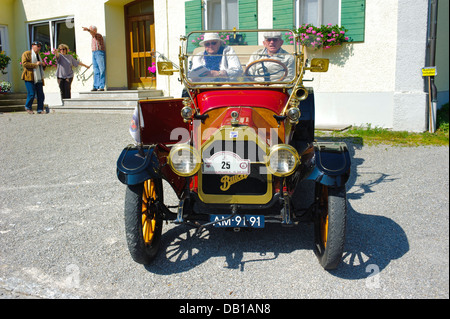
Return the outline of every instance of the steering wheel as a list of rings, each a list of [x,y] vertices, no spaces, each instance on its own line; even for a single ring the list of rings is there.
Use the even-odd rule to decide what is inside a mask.
[[[245,70],[244,73],[245,76],[249,76],[249,72],[250,68],[254,66],[256,64],[261,63],[262,65],[262,69],[263,69],[265,73],[263,74],[259,74],[256,76],[260,77],[264,77],[268,76],[275,75],[275,73],[271,74],[272,73],[266,73],[267,71],[267,67],[263,65],[265,62],[278,64],[283,68],[284,72],[280,78],[272,81],[281,81],[285,79],[288,74],[288,69],[286,65],[280,61],[275,59],[265,58],[263,59],[256,60],[247,65]],[[255,77],[255,74],[250,76]]]

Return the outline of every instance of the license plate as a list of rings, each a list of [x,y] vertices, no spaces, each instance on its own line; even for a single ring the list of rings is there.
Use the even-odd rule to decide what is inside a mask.
[[[223,219],[232,216],[230,215],[210,215],[210,221],[221,221],[214,224],[215,227],[241,227],[260,228],[264,228],[265,220],[263,215],[237,215],[231,218],[224,220]]]
[[[239,155],[232,152],[225,151],[214,153],[209,159],[204,159],[204,163],[202,169],[203,174],[209,174],[240,175],[250,175],[250,160],[245,159],[241,159]]]

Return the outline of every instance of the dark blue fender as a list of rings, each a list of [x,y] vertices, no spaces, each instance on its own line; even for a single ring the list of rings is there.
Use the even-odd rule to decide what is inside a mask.
[[[349,178],[351,169],[351,160],[347,145],[342,142],[314,142],[315,154],[315,166],[312,172],[307,179],[309,180],[313,180],[327,186],[333,187],[337,187],[345,185]]]
[[[135,185],[143,182],[149,179],[160,178],[159,169],[159,163],[154,146],[144,146],[141,151],[134,145],[128,145],[121,153],[117,161],[117,175],[119,180],[126,185]]]

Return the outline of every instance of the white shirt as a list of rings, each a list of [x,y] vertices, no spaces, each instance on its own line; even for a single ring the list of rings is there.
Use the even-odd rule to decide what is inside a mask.
[[[235,78],[239,76],[243,73],[242,67],[239,59],[236,55],[235,51],[230,46],[226,46],[223,51],[223,53],[219,68],[219,71],[226,71],[228,78]],[[189,73],[194,70],[205,66],[204,52],[202,52],[189,58],[189,70],[188,77],[190,77]],[[212,79],[209,77],[201,80],[208,82]],[[198,81],[200,79],[195,77],[194,81]]]
[[[254,61],[262,59],[272,59],[277,60],[283,63],[288,69],[288,73],[286,77],[282,82],[287,82],[291,81],[294,77],[295,71],[295,67],[294,60],[293,56],[283,49],[281,47],[275,55],[269,55],[266,48],[257,51],[252,54],[247,65]],[[248,72],[249,75],[261,75],[261,77],[256,77],[254,81],[276,81],[280,79],[282,74],[284,73],[284,69],[279,65],[275,63],[264,62],[264,66],[262,62],[254,65],[256,66],[250,68]],[[265,80],[263,66],[266,68],[266,72],[270,75],[270,79]]]

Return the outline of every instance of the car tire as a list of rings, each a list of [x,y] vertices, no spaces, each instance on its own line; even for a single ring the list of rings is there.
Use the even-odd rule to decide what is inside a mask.
[[[345,186],[334,188],[318,184],[316,188],[316,192],[318,200],[318,209],[314,217],[315,253],[320,263],[324,269],[329,270],[336,269],[341,261],[344,249],[346,231],[347,211],[346,191]]]
[[[162,183],[161,179],[151,179],[136,185],[128,185],[126,190],[124,214],[125,216],[125,229],[128,247],[130,253],[134,261],[141,264],[149,264],[155,258],[160,246],[163,219],[161,213],[154,201],[163,201]]]

